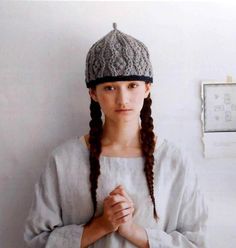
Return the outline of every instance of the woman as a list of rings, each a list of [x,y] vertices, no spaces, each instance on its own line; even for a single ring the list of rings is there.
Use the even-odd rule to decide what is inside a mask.
[[[64,248],[85,247],[146,247],[169,248],[173,247],[190,248],[200,248],[206,247],[205,238],[207,211],[198,183],[196,175],[187,156],[171,143],[166,140],[161,141],[154,132],[153,121],[151,114],[151,85],[153,81],[152,70],[147,47],[140,41],[117,30],[116,24],[113,24],[114,29],[91,46],[86,59],[86,82],[91,100],[90,109],[91,117],[89,134],[83,136],[70,139],[53,150],[48,160],[48,164],[42,174],[35,188],[35,197],[26,224],[24,237],[30,247]]]

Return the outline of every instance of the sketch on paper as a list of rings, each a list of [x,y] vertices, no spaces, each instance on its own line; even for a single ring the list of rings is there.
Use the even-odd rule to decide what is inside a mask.
[[[204,156],[208,158],[231,157],[236,157],[236,83],[228,82],[202,82],[202,89],[201,93],[202,99],[202,113],[201,117],[202,121],[202,127],[203,135],[202,139],[204,144]]]
[[[203,87],[204,107],[204,132],[236,132],[236,84],[229,83],[215,84],[209,84],[205,83]]]

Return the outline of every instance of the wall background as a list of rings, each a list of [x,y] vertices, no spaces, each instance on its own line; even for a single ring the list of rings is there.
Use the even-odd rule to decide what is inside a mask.
[[[54,147],[72,136],[81,135],[88,131],[89,111],[89,100],[84,81],[85,60],[87,52],[93,43],[112,30],[112,23],[117,21],[118,29],[143,41],[149,48],[154,71],[153,100],[153,115],[158,133],[186,148],[194,160],[199,178],[209,206],[209,247],[220,248],[234,248],[236,243],[236,210],[236,159],[231,158],[211,159],[203,159],[203,145],[201,141],[201,126],[200,117],[201,111],[200,88],[201,80],[225,80],[228,73],[235,78],[236,38],[236,5],[219,3],[143,2],[10,2],[0,2],[0,113],[1,117],[0,128],[0,248],[26,248],[22,238],[24,221],[27,215],[33,194],[33,187],[45,165],[47,156]]]

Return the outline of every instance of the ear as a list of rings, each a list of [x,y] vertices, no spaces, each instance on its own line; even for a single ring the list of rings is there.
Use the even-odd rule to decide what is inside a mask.
[[[145,83],[145,98],[147,98],[151,90],[151,83]]]
[[[96,91],[96,89],[89,88],[89,94],[90,96],[94,101],[98,102]]]

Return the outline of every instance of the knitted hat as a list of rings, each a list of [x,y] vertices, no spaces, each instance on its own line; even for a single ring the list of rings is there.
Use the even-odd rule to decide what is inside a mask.
[[[122,32],[118,30],[116,23],[113,23],[114,30],[110,31],[107,35],[95,42],[89,50],[86,59],[86,64],[85,79],[87,88],[91,87],[104,82],[123,81],[135,80],[136,81],[146,81],[153,82],[153,78],[152,67],[149,56],[148,48],[140,41],[133,37]]]

